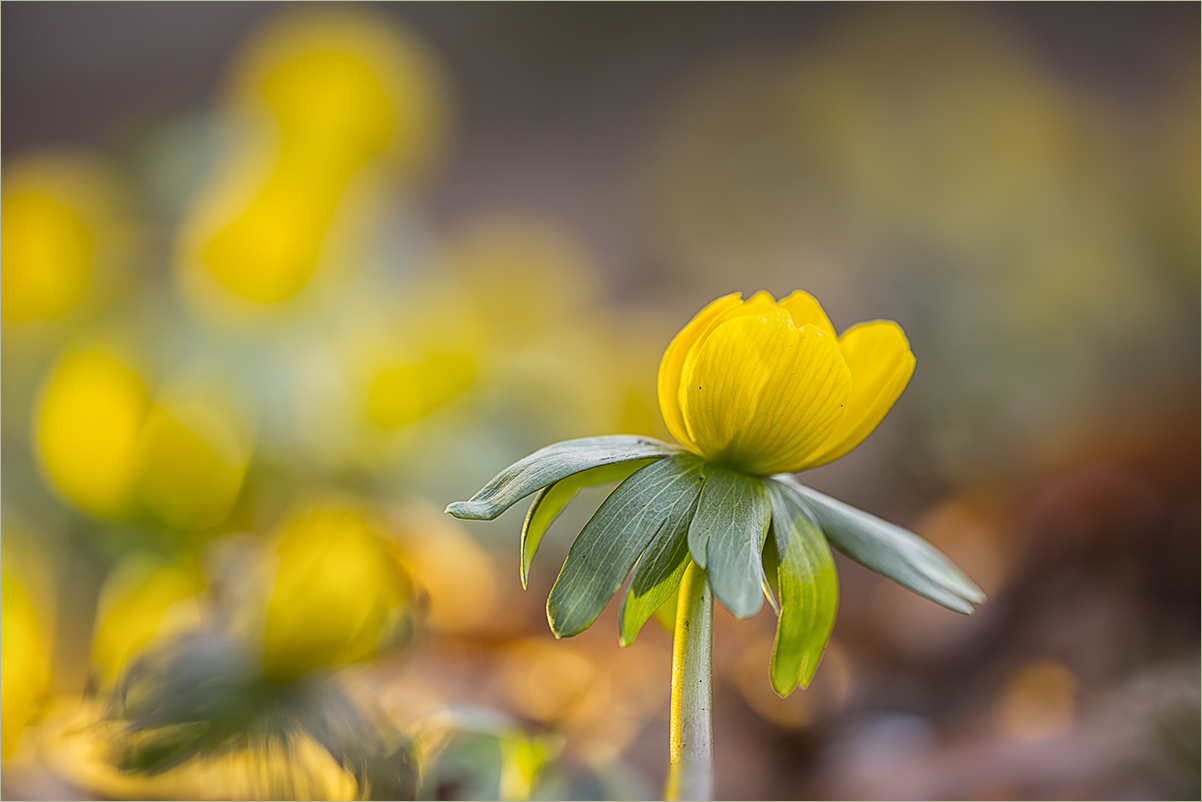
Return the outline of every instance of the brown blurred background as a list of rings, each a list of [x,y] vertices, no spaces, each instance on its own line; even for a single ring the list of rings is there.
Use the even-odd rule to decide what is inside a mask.
[[[3,524],[5,591],[4,798],[324,797],[363,792],[375,768],[346,769],[390,731],[414,740],[424,798],[645,798],[659,793],[666,765],[670,635],[651,623],[632,647],[618,649],[614,608],[576,639],[554,642],[545,624],[544,599],[595,494],[552,528],[523,593],[517,576],[520,511],[487,525],[463,525],[438,514],[516,458],[557,439],[628,431],[667,438],[654,397],[654,373],[666,342],[704,303],[729,292],[810,290],[840,329],[876,316],[900,322],[919,362],[910,386],[877,432],[851,454],[801,480],[925,536],[952,557],[991,597],[972,618],[948,612],[839,557],[841,600],[833,638],[812,686],[780,700],[767,680],[773,613],[742,622],[715,615],[715,738],[718,799],[1197,799],[1199,792],[1199,6],[1186,3],[894,4],[570,4],[6,3],[0,11],[0,150],[4,169]],[[371,724],[279,754],[231,736],[176,763],[139,765],[130,733],[146,725],[112,688],[167,687],[172,654],[212,656],[212,677],[236,676],[239,648],[335,686]],[[368,79],[340,61],[285,74],[273,66],[325,37],[362,59]],[[366,622],[334,648],[306,638],[336,598],[340,619]],[[326,721],[334,714],[306,697],[279,715]],[[54,286],[23,278],[23,264],[64,265]],[[38,245],[56,227],[79,232],[80,251]],[[315,580],[343,570],[364,599]]]

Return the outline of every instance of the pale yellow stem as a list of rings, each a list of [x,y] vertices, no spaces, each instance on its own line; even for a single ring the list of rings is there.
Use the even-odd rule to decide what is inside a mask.
[[[713,782],[712,707],[712,597],[705,572],[690,560],[680,584],[674,639],[670,723],[670,762],[665,794],[665,800],[708,800],[712,798]]]

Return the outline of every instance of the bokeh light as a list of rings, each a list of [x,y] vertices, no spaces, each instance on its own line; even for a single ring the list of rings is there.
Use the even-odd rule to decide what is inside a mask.
[[[1076,682],[1071,672],[1063,664],[1045,661],[1024,665],[1007,678],[1004,688],[1000,691],[997,706],[998,725],[1006,734],[1023,741],[1040,742],[1059,735],[1072,727],[1075,707],[1074,696]]]

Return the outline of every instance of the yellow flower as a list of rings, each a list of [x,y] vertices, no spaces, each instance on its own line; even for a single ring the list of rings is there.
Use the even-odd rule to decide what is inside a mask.
[[[6,758],[14,752],[19,737],[27,724],[36,714],[49,682],[50,670],[47,634],[41,628],[37,609],[16,578],[5,571],[0,574],[0,656],[3,666],[0,676],[0,723],[0,755]]]
[[[658,381],[660,407],[668,428],[681,444],[711,462],[754,475],[791,473],[822,465],[848,453],[876,427],[904,389],[916,364],[903,331],[895,322],[880,320],[857,324],[838,337],[819,303],[809,294],[798,290],[778,303],[762,290],[744,302],[738,292],[718,299],[702,310],[670,343],[661,362]]]
[[[537,491],[521,534],[522,583],[547,526],[582,487],[621,481],[575,539],[547,601],[547,618],[556,637],[571,637],[589,628],[630,575],[620,613],[620,643],[630,645],[647,619],[675,595],[680,597],[674,646],[672,719],[674,761],[682,748],[680,732],[700,732],[681,722],[681,704],[707,723],[708,695],[684,698],[709,684],[692,666],[709,666],[709,635],[688,635],[692,623],[709,630],[708,592],[738,619],[756,615],[766,595],[779,617],[771,668],[772,686],[782,696],[810,682],[833,627],[839,587],[830,547],[947,608],[969,615],[985,595],[948,559],[916,535],[799,484],[787,474],[824,464],[851,451],[877,426],[907,384],[916,363],[901,327],[890,321],[861,322],[838,337],[816,299],[799,290],[778,303],[763,291],[744,301],[737,293],[718,299],[701,311],[670,343],[662,359],[658,380],[659,403],[668,428],[693,454],[654,439],[625,435],[584,438],[552,444],[507,467],[470,500],[449,504],[447,513],[468,520],[492,520],[521,499]]]
[[[0,319],[9,324],[60,320],[90,300],[109,297],[118,288],[115,281],[137,244],[137,233],[123,182],[106,162],[89,153],[51,150],[25,155],[5,164],[5,178],[0,199],[0,283]]]
[[[235,70],[229,102],[231,121],[242,124],[243,138],[222,163],[186,219],[178,243],[178,267],[185,290],[204,306],[231,311],[290,300],[322,275],[332,277],[355,261],[352,243],[365,237],[384,181],[393,177],[414,180],[430,169],[444,146],[449,113],[445,81],[436,58],[419,38],[394,22],[369,15],[321,12],[284,17],[271,23],[252,43]],[[237,299],[252,302],[244,308]]]
[[[141,502],[162,523],[181,530],[198,530],[220,524],[226,519],[239,494],[250,457],[249,437],[236,426],[231,413],[216,399],[205,398],[202,392],[176,392],[162,396],[149,408],[137,442],[137,488]]]
[[[319,509],[294,519],[283,528],[277,550],[279,561],[274,590],[267,604],[264,637],[264,674],[272,682],[289,682],[316,668],[361,662],[372,658],[386,642],[409,595],[408,578],[384,541],[360,514],[337,509]]]
[[[148,396],[143,378],[102,346],[67,353],[53,372],[45,389],[34,425],[35,440],[47,476],[58,489],[84,509],[96,515],[120,518],[129,513],[132,506],[136,475],[138,436],[145,418]]]
[[[204,586],[198,570],[182,565],[163,561],[142,552],[123,560],[105,582],[98,607],[92,654],[100,673],[100,680],[106,686],[116,680],[125,666],[148,645],[165,640],[200,625],[202,619],[201,604],[198,595]]]

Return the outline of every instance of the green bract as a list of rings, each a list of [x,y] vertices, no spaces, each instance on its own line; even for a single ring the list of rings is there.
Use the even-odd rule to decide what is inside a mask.
[[[705,571],[713,596],[737,618],[747,618],[759,611],[766,596],[779,616],[771,669],[772,685],[781,696],[809,683],[831,633],[837,604],[837,580],[829,543],[856,561],[943,606],[967,614],[985,595],[939,551],[916,535],[803,486],[788,475],[759,477],[716,466],[685,450],[645,437],[609,436],[561,442],[540,450],[504,470],[469,501],[452,503],[446,511],[459,518],[491,521],[522,498],[537,492],[522,532],[521,576],[525,587],[528,568],[545,530],[581,487],[621,481],[575,539],[547,602],[548,619],[555,637],[572,637],[590,626],[634,569],[620,609],[620,643],[628,646],[654,611],[674,595],[690,558]]]

